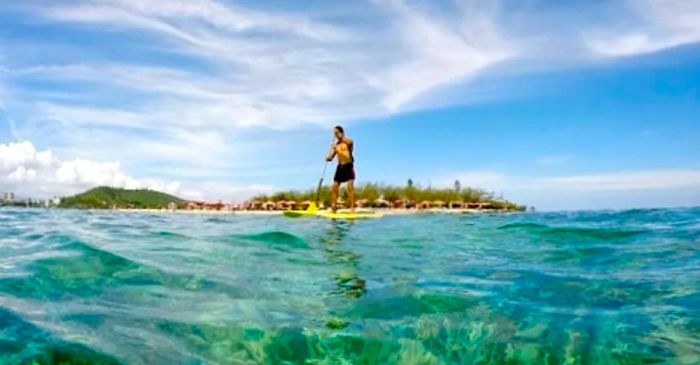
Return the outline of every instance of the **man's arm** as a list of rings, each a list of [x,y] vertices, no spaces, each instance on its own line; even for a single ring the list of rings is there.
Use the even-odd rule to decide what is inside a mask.
[[[352,139],[348,137],[344,137],[342,141],[345,147],[344,150],[346,150],[342,153],[348,153],[352,160],[352,158],[354,151],[354,143]]]
[[[327,154],[326,161],[331,162],[333,159],[336,155],[336,150],[335,145],[334,143],[331,147],[331,148],[328,155]]]

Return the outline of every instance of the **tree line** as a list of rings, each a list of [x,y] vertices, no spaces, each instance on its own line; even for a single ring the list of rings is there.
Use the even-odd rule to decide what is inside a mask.
[[[356,200],[366,199],[372,205],[381,199],[390,202],[402,200],[418,203],[425,201],[433,202],[440,201],[447,203],[452,202],[475,203],[488,203],[497,208],[517,210],[525,209],[516,204],[502,199],[496,198],[494,193],[475,188],[462,188],[460,181],[455,181],[453,188],[435,188],[429,187],[425,188],[415,185],[410,178],[405,186],[398,186],[371,182],[360,184],[355,187],[355,196]],[[289,190],[268,194],[258,195],[253,199],[262,202],[271,201],[275,202],[284,201],[293,201],[297,202],[310,201],[315,201],[317,192],[314,188],[305,190]],[[324,186],[320,190],[319,200],[327,205],[330,203],[330,187]],[[347,201],[347,192],[344,188],[340,196]]]

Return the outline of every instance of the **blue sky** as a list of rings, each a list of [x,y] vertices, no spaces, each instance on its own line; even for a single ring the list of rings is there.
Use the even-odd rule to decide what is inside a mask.
[[[541,209],[589,209],[700,205],[700,0],[495,1],[428,1],[377,0],[346,3],[311,2],[183,0],[31,1],[0,4],[0,191],[11,190],[26,196],[67,195],[95,185],[156,188],[192,198],[239,200],[259,192],[313,186],[321,170],[332,126],[341,123],[356,141],[358,180],[403,184],[409,177],[423,185],[451,186],[455,179]]]

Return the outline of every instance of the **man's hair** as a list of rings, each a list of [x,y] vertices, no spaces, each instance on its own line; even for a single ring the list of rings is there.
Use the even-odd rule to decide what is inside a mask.
[[[338,125],[339,126],[335,126],[335,129],[339,131],[340,133],[344,134],[344,130],[343,127]]]

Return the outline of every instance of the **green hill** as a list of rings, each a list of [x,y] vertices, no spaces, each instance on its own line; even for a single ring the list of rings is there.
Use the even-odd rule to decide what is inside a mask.
[[[107,187],[97,187],[80,194],[62,199],[59,207],[64,208],[76,208],[99,209],[122,208],[153,209],[168,208],[171,202],[179,205],[183,204],[185,201],[177,197],[164,193],[147,189],[131,190]]]

